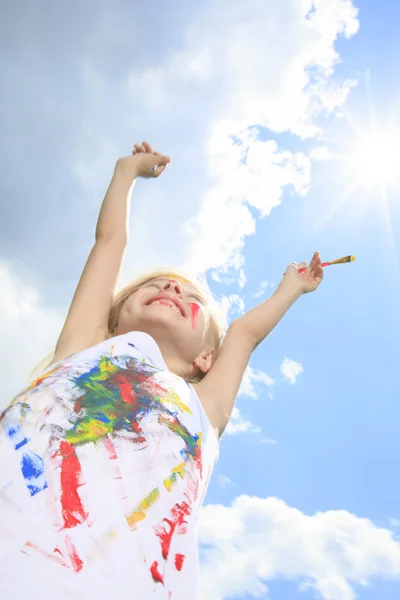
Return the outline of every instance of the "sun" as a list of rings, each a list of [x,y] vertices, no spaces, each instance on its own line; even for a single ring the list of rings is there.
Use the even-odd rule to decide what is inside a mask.
[[[368,131],[358,132],[357,139],[348,145],[348,151],[342,158],[346,165],[346,170],[353,182],[353,188],[364,187],[369,190],[374,189],[386,190],[390,186],[394,186],[400,188],[400,133],[394,131],[390,126],[383,129],[372,129]]]

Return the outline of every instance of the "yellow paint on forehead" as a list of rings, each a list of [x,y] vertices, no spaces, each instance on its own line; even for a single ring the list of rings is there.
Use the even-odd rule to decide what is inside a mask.
[[[188,280],[181,276],[177,275],[173,273],[167,273],[159,278],[173,278],[181,281],[185,283],[192,284],[192,282]]]

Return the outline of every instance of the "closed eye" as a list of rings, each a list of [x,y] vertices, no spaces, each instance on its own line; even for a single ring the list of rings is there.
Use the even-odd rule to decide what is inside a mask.
[[[200,304],[204,304],[204,299],[199,296],[195,294],[189,294],[189,296],[197,300]]]
[[[151,282],[146,285],[146,287],[152,287],[152,286],[157,288],[158,289],[162,288],[161,287],[161,285],[155,282]]]

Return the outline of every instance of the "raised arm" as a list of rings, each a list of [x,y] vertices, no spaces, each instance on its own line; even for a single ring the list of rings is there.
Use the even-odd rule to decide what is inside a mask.
[[[157,177],[162,173],[170,159],[164,156],[155,155],[149,145],[144,143],[142,151],[134,151],[132,156],[122,158],[117,161],[113,176],[102,204],[95,232],[95,243],[90,253],[76,289],[66,320],[57,343],[53,363],[61,360],[67,356],[89,347],[106,338],[109,314],[128,239],[129,211],[132,192],[137,177]],[[157,164],[155,171],[151,169]]]
[[[252,353],[255,349],[269,334],[276,326],[296,300],[306,293],[316,290],[323,278],[323,273],[319,253],[314,253],[309,267],[303,273],[299,273],[298,268],[307,267],[305,262],[298,265],[293,264],[289,266],[282,281],[277,289],[271,297],[234,321],[230,326],[215,359],[210,369],[201,381],[194,386],[200,398],[214,428],[222,435],[231,415],[240,386],[247,366]]]

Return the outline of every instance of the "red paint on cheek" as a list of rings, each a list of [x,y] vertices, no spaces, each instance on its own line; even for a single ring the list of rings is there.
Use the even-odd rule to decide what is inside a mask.
[[[200,309],[200,307],[198,304],[194,303],[189,303],[189,304],[191,311],[191,319],[192,329],[194,330],[196,327],[197,316]]]

